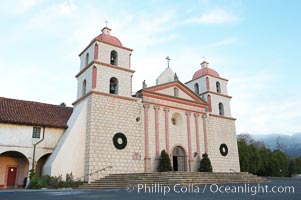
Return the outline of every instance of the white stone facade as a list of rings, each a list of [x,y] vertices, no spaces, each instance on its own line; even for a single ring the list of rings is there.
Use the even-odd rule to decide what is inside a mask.
[[[199,167],[199,162],[203,153],[208,152],[215,172],[221,172],[240,171],[236,140],[235,119],[231,117],[230,98],[227,93],[227,80],[216,76],[205,75],[188,82],[186,86],[174,79],[174,74],[169,67],[157,78],[157,86],[146,88],[139,92],[137,97],[131,97],[132,92],[131,88],[133,72],[130,68],[130,56],[132,51],[128,48],[120,47],[99,41],[94,41],[81,53],[81,71],[77,77],[78,81],[78,100],[75,104],[84,100],[87,104],[87,113],[85,129],[85,149],[84,170],[85,175],[95,172],[109,166],[114,167],[101,174],[112,173],[157,172],[159,154],[164,148],[170,156],[173,165],[182,165],[181,170],[190,171],[197,171]],[[121,150],[115,147],[112,139],[116,133],[123,133],[127,138],[127,146]],[[82,65],[85,61],[85,54],[94,55],[96,43],[99,49],[97,59],[91,60],[87,66]],[[118,81],[118,94],[110,94],[110,80],[114,76]],[[177,146],[184,152],[183,164],[174,161],[180,158],[173,153]],[[118,54],[118,64],[114,66],[110,64],[110,53],[114,49]],[[228,154],[224,157],[220,152],[220,144],[226,144],[228,148]],[[93,66],[97,71],[95,88],[92,88]],[[86,80],[86,95],[81,94],[83,80]],[[224,112],[223,116],[219,116],[219,103],[223,103]],[[99,178],[97,174],[85,178],[92,180]],[[198,82],[198,94],[195,94],[194,84]],[[220,91],[216,91],[216,82],[220,83]],[[211,95],[211,104],[207,105],[208,95]],[[212,107],[208,113],[208,106]],[[177,167],[173,166],[176,171]]]
[[[159,77],[156,86],[144,88],[132,96],[132,77],[134,72],[131,68],[130,62],[132,50],[122,46],[118,39],[110,36],[105,40],[95,38],[80,55],[80,71],[76,76],[78,83],[77,99],[74,103],[73,112],[67,124],[69,129],[54,129],[46,128],[45,140],[39,144],[36,154],[36,160],[45,154],[52,153],[43,168],[43,173],[51,175],[64,175],[72,172],[75,178],[81,178],[90,181],[111,173],[132,173],[153,172],[157,171],[160,152],[165,149],[170,157],[174,171],[198,171],[201,155],[208,152],[214,172],[223,172],[240,171],[235,126],[235,119],[231,117],[230,99],[227,90],[227,80],[215,75],[207,74],[201,75],[184,84],[174,78],[174,74],[169,67]],[[29,163],[25,171],[31,168],[32,145],[31,141],[32,127],[27,126],[0,124],[0,153],[12,149],[19,151],[28,159]],[[125,142],[120,138],[114,142],[114,137],[117,133],[121,133],[126,137],[127,143],[124,148],[118,150],[117,146]],[[220,149],[222,144],[227,145],[228,155],[222,155]],[[117,62],[111,65],[112,51],[117,51]],[[224,113],[220,114],[219,102],[223,104]],[[109,166],[113,167],[99,173],[95,173]],[[215,88],[218,81],[220,85],[220,92]],[[5,173],[0,166],[0,175]],[[198,91],[194,90],[196,82],[198,86]],[[115,92],[111,92],[111,87],[115,87]],[[117,80],[112,84],[112,77]],[[86,82],[83,94],[84,80]],[[15,139],[11,140],[12,134]],[[207,97],[211,98],[210,103]],[[94,51],[98,51],[97,55]]]

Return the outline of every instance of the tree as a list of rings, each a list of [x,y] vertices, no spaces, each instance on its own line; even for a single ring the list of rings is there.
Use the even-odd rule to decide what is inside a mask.
[[[295,175],[296,174],[301,174],[301,155],[300,157],[291,159],[289,160],[288,175],[291,177]]]
[[[249,146],[245,140],[239,140],[238,143],[239,158],[240,166],[242,172],[247,172],[249,171],[249,167],[250,163],[249,164],[250,158],[250,153],[251,153],[249,149]]]
[[[288,164],[289,166],[288,160],[286,156],[282,151],[277,149],[272,152],[271,162],[271,166],[272,176],[277,176],[279,177],[288,176]]]
[[[295,164],[297,160],[290,164],[290,169],[289,166],[289,162],[287,157],[285,153],[279,148],[273,151],[272,151],[264,145],[264,143],[256,141],[249,135],[239,135],[238,138],[238,143],[239,159],[240,163],[241,171],[249,172],[255,174],[263,176],[288,176],[295,171]],[[301,162],[300,165],[301,167]]]
[[[200,162],[200,166],[199,171],[202,172],[212,172],[212,167],[211,162],[207,154],[205,152],[202,156],[202,158]]]
[[[301,174],[301,156],[295,160],[295,164],[294,173],[297,174]]]
[[[262,167],[261,156],[259,154],[259,150],[253,143],[249,145],[249,150],[251,153],[249,160],[249,172],[255,174],[256,174],[259,169],[260,171],[261,165]]]
[[[162,150],[161,153],[159,162],[158,171],[161,172],[172,171],[171,163],[170,159],[168,155],[165,151],[166,150]]]
[[[272,151],[269,149],[265,147],[261,147],[258,151],[259,154],[261,158],[261,165],[259,169],[258,169],[256,174],[262,176],[272,176],[271,165],[271,161]]]

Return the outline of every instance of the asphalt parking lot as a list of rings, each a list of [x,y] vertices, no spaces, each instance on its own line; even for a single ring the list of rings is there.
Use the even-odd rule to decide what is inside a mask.
[[[225,200],[246,199],[283,200],[281,199],[290,200],[301,200],[301,179],[274,179],[271,183],[251,184],[240,184],[218,185],[213,184],[211,185],[203,185],[199,186],[191,185],[186,186],[178,185],[174,186],[154,185],[144,185],[142,184],[137,187],[133,187],[130,185],[123,189],[99,190],[78,190],[74,189],[68,190],[0,190],[0,200],[37,200],[52,199],[61,200],[110,199],[114,200],[121,199],[129,200],[133,199],[152,200],[168,199],[172,200],[177,199],[221,199]]]

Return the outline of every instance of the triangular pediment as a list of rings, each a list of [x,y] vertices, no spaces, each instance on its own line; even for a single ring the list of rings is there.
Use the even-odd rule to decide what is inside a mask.
[[[174,82],[169,82],[164,84],[158,85],[151,87],[143,89],[142,92],[148,92],[158,94],[156,95],[168,96],[171,98],[181,99],[189,101],[193,101],[193,102],[205,105],[207,105],[207,103],[192,91],[182,83],[179,81],[172,81]],[[175,90],[177,90],[177,96],[175,96]]]

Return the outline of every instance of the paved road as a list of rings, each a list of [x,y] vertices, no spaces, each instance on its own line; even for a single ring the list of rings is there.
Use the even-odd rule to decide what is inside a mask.
[[[176,186],[150,185],[139,185],[139,188],[133,188],[130,184],[126,189],[104,190],[0,190],[0,200],[46,200],[50,199],[61,200],[98,200],[107,199],[118,200],[123,199],[128,200],[133,199],[150,200],[171,199],[169,200],[180,199],[204,199],[208,200],[221,199],[225,200],[252,199],[277,200],[301,200],[301,179],[297,180],[277,179],[270,183],[256,184],[213,185],[201,186],[190,185],[188,186],[182,186],[178,185]]]

